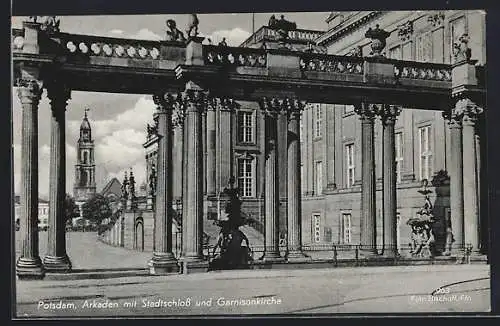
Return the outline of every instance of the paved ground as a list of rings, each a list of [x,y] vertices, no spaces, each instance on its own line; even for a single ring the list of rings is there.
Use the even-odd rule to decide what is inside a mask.
[[[294,270],[259,270],[215,272],[186,275],[130,277],[95,280],[51,281],[17,281],[17,317],[110,316],[164,316],[187,315],[254,314],[296,314],[343,313],[486,312],[490,310],[489,265],[429,265],[425,266],[408,266]]]
[[[74,270],[85,269],[91,270],[98,269],[107,269],[146,268],[148,260],[153,256],[150,252],[140,252],[128,250],[121,248],[103,244],[97,240],[97,233],[93,232],[70,232],[66,234],[67,240],[67,251],[72,263]],[[46,255],[47,249],[47,240],[48,232],[39,232],[39,251],[42,258]],[[16,256],[19,256],[21,251],[21,241],[19,232],[16,232]]]

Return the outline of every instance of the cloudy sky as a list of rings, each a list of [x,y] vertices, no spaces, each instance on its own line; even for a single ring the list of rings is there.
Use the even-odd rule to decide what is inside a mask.
[[[96,179],[98,191],[115,175],[122,181],[124,171],[132,168],[140,185],[145,179],[145,164],[143,143],[146,137],[146,123],[151,122],[154,106],[152,99],[148,96],[99,93],[72,92],[72,98],[68,103],[66,116],[67,192],[71,193],[74,181],[74,166],[76,162],[76,143],[79,133],[79,127],[86,107],[90,108],[89,115],[96,148],[95,152],[96,166]],[[175,20],[179,29],[184,30],[187,22],[187,15],[144,15],[140,16],[61,16],[61,30],[70,33],[153,40],[163,39],[165,32],[165,21],[170,18]],[[215,45],[225,36],[230,46],[237,46],[252,34],[252,14],[202,14],[198,15],[200,21],[199,30],[202,35],[211,38]],[[50,111],[49,102],[44,91],[39,107],[39,191],[41,197],[48,197],[49,185],[50,129]],[[15,191],[18,195],[20,188],[21,105],[15,91],[13,97],[14,155]],[[318,30],[325,30],[327,26],[325,21],[329,13],[286,13],[286,18],[297,23],[299,28]],[[255,18],[255,29],[266,24],[272,13],[256,13]],[[13,28],[21,28],[22,22],[27,17],[12,17]],[[278,17],[282,13],[274,13]]]

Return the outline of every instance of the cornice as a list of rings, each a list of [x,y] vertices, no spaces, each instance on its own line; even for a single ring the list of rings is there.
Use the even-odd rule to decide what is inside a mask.
[[[325,45],[331,43],[336,39],[357,28],[363,25],[384,13],[381,11],[372,11],[367,14],[360,17],[355,15],[347,19],[348,20],[344,23],[336,26],[331,29],[318,39],[317,42],[318,45]]]

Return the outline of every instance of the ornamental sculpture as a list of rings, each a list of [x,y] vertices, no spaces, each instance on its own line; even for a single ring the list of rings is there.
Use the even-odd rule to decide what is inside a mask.
[[[398,26],[398,34],[399,38],[403,41],[409,40],[414,31],[413,26],[413,22],[411,21],[407,21],[407,22]]]
[[[286,46],[286,41],[289,37],[288,32],[292,31],[297,29],[297,26],[295,22],[291,22],[286,20],[282,14],[280,20],[276,20],[274,15],[272,15],[269,21],[268,27],[278,32],[278,39],[281,48],[285,48]]]
[[[186,39],[182,31],[179,30],[176,26],[176,22],[172,19],[168,19],[166,22],[167,29],[166,34],[166,40],[169,41],[178,41],[182,42],[186,41]]]
[[[214,256],[210,263],[210,270],[233,269],[241,269],[248,268],[249,264],[252,259],[251,250],[248,239],[244,233],[238,228],[248,222],[242,217],[241,206],[241,201],[239,198],[239,188],[234,188],[235,179],[233,175],[228,182],[228,186],[224,189],[220,200],[224,201],[224,217],[217,220],[215,224],[221,228],[216,245],[213,252]],[[220,253],[216,254],[218,248]]]
[[[198,28],[199,22],[198,18],[196,14],[190,14],[188,20],[188,24],[186,32],[188,38],[195,37],[198,35]]]
[[[454,62],[456,63],[464,61],[470,61],[471,55],[471,50],[468,46],[469,39],[468,34],[464,34],[457,40],[459,41],[453,44],[453,48]]]
[[[382,50],[385,48],[386,44],[386,40],[390,35],[391,33],[384,30],[380,29],[378,24],[377,24],[375,29],[369,28],[367,32],[365,33],[365,37],[370,38],[372,41],[370,45],[372,50],[370,54],[375,57],[383,57]]]
[[[411,240],[410,246],[411,250],[410,252],[413,257],[419,257],[432,258],[434,255],[434,249],[435,239],[432,227],[435,220],[432,212],[433,206],[428,196],[431,191],[427,189],[428,181],[425,179],[422,184],[424,189],[417,191],[424,195],[424,205],[417,213],[417,217],[409,219],[407,223],[412,229],[410,238]]]
[[[39,23],[40,25],[40,30],[47,32],[48,34],[52,34],[56,33],[60,31],[59,27],[60,23],[60,20],[54,16],[29,16],[30,21],[34,23]],[[40,19],[40,22],[37,21]]]

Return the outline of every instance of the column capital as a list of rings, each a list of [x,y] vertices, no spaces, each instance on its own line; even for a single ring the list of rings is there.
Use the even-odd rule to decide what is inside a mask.
[[[16,79],[16,85],[18,88],[17,93],[20,99],[22,104],[38,104],[41,98],[43,90],[43,84],[41,81],[33,79]]]
[[[484,110],[471,100],[468,98],[460,98],[456,103],[455,107],[453,109],[453,114],[457,116],[462,118],[462,123],[475,123],[480,115]]]
[[[276,118],[278,114],[281,109],[278,99],[274,98],[264,97],[260,100],[260,106],[266,116],[273,118]]]
[[[166,114],[167,112],[171,112],[175,109],[178,104],[179,106],[179,100],[180,96],[176,94],[177,95],[175,95],[171,93],[165,93],[163,94],[154,94],[153,96],[153,100],[157,108],[157,110],[156,114]]]
[[[397,118],[401,112],[401,108],[395,105],[388,105],[384,104],[379,106],[378,111],[378,115],[380,116],[381,120],[384,125],[389,124],[394,124]]]
[[[197,111],[201,113],[204,111],[206,102],[207,94],[203,90],[193,89],[185,89],[187,90],[183,93],[182,94],[182,99],[185,106],[186,111]]]
[[[52,109],[55,109],[54,105],[61,104],[57,109],[65,110],[66,108],[67,101],[71,99],[71,88],[67,84],[62,81],[52,81],[44,83],[47,90],[47,96],[50,100],[52,105]]]
[[[261,107],[265,114],[272,117],[276,117],[278,114],[284,114],[289,117],[298,115],[299,117],[305,106],[305,103],[296,98],[291,98],[287,97],[283,98],[279,98],[271,97],[273,98],[263,97],[259,103]]]
[[[374,122],[373,121],[378,112],[378,108],[376,105],[363,102],[359,102],[359,103],[354,104],[354,109],[355,113],[359,115],[361,120],[370,122]]]
[[[238,105],[235,100],[227,97],[221,97],[215,100],[217,104],[216,104],[219,108],[220,111],[229,112],[234,112]]]

